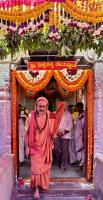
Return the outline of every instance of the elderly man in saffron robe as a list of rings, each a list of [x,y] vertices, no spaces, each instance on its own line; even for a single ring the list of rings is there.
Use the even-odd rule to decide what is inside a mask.
[[[26,156],[27,154],[27,157],[30,150],[31,164],[31,186],[35,188],[34,197],[36,198],[40,198],[39,188],[41,187],[41,188],[46,190],[49,188],[49,184],[50,170],[52,162],[52,155],[53,143],[52,139],[53,137],[56,133],[59,126],[60,121],[62,117],[62,115],[64,111],[65,103],[61,101],[57,102],[57,109],[55,113],[51,113],[48,109],[48,100],[44,97],[39,97],[36,101],[36,105],[35,109],[30,115],[28,121],[28,134],[26,134]]]

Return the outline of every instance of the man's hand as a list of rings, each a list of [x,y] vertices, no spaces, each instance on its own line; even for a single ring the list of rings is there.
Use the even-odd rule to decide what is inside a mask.
[[[59,131],[57,132],[57,136],[62,137],[63,136],[63,132]]]
[[[26,157],[28,158],[29,154],[29,147],[26,147],[25,152]]]
[[[56,139],[58,137],[56,133],[54,136],[53,134],[53,139]]]
[[[64,135],[68,133],[69,131],[68,130],[64,130]]]

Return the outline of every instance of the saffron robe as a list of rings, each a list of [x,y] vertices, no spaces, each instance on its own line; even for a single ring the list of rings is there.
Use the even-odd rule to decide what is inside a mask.
[[[35,187],[38,186],[42,187],[44,189],[48,189],[49,185],[50,170],[52,162],[52,158],[53,140],[52,140],[54,133],[55,135],[57,131],[64,111],[65,103],[63,102],[57,102],[57,109],[55,113],[51,113],[51,112],[47,110],[47,117],[48,115],[46,127],[44,129],[41,133],[37,130],[34,114],[34,110],[31,114],[31,117],[29,121],[29,145],[31,161],[31,185]],[[46,115],[43,115],[38,117],[38,123],[40,127],[43,127],[46,119]]]

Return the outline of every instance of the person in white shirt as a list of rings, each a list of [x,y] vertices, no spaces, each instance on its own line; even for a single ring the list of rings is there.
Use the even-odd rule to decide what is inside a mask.
[[[78,113],[78,116],[75,122],[75,137],[76,151],[77,161],[79,162],[79,166],[80,166],[82,167],[84,163],[84,109],[83,111],[84,107],[84,106],[82,102],[78,102],[76,105]]]
[[[25,131],[25,126],[26,114],[25,116],[24,111],[21,111],[21,113],[19,117],[19,162],[22,164],[24,161],[24,145]]]
[[[68,163],[69,146],[70,138],[71,140],[72,130],[73,124],[72,120],[72,116],[70,112],[66,111],[65,111],[62,117],[62,119],[59,127],[58,136],[55,140],[54,142],[54,146],[57,162],[55,163],[59,164],[60,155],[61,153],[61,170],[63,171],[67,169]]]
[[[77,164],[76,163],[77,159],[76,156],[76,152],[75,137],[75,133],[74,120],[75,118],[76,120],[77,112],[74,119],[74,112],[73,113],[74,109],[74,106],[72,105],[68,105],[68,111],[71,113],[73,122],[73,126],[71,131],[72,135],[71,133],[71,138],[69,144],[69,161],[71,165]]]

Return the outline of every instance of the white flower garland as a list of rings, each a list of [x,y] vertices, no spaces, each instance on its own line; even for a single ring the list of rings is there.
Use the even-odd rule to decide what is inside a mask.
[[[36,82],[37,82],[43,78],[45,74],[46,70],[42,70],[36,71],[38,70],[33,71],[34,73],[38,72],[38,75],[37,76],[33,78],[31,74],[30,75],[30,71],[26,70],[28,71],[22,71],[23,75],[24,74],[28,81],[33,82],[31,83]]]
[[[64,69],[60,71],[62,72],[62,73],[66,79],[70,82],[76,81],[81,75],[83,71],[84,70],[78,69],[76,74],[74,75],[69,74],[67,70],[68,69]]]
[[[38,72],[38,75],[34,77],[31,76],[33,75],[31,75],[29,70],[25,71],[22,71],[22,72],[25,76],[28,81],[33,83],[34,82],[38,82],[39,81],[45,76],[46,70],[42,70],[36,71],[38,70],[33,71],[34,73]],[[72,82],[78,80],[78,79],[81,75],[83,71],[84,70],[78,69],[76,74],[74,75],[68,73],[67,69],[64,69],[60,71],[62,72],[62,73],[65,78],[70,82]],[[19,71],[18,72],[19,74]]]

